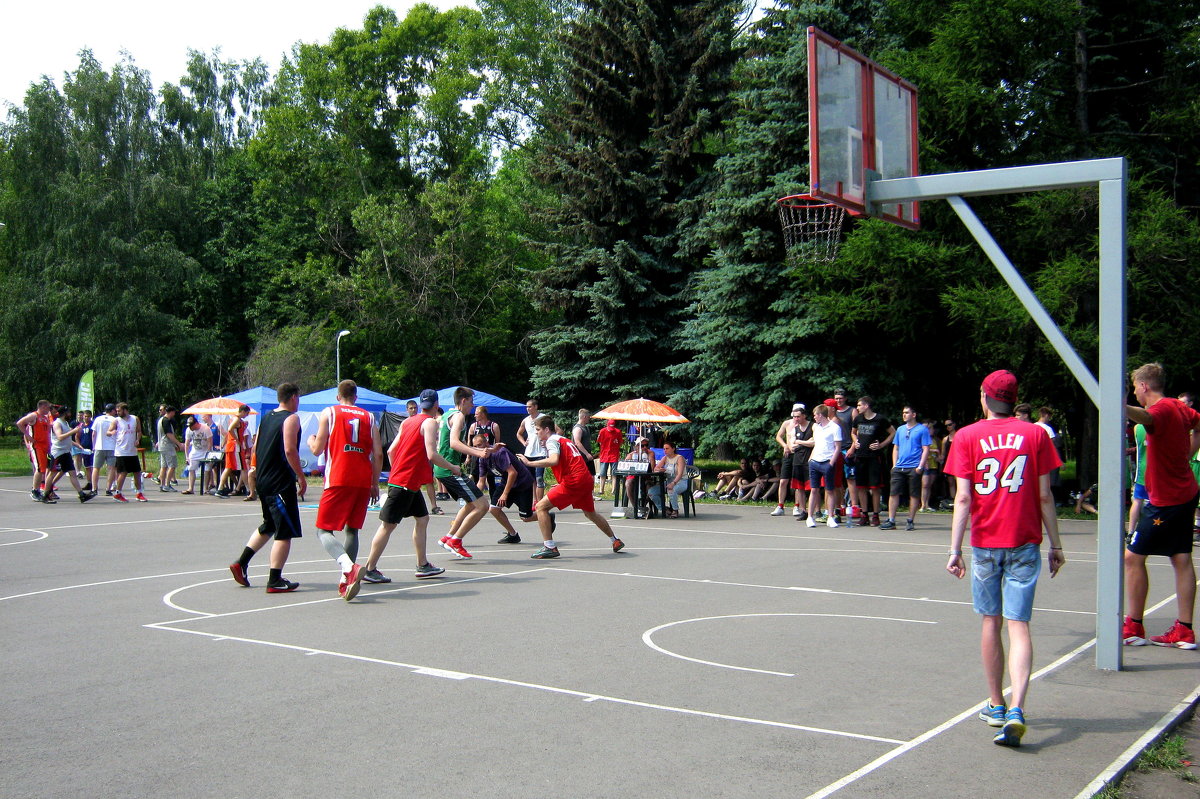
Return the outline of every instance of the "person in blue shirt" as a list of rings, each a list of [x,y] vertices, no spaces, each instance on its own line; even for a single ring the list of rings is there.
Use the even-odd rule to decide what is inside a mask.
[[[895,433],[893,441],[893,467],[891,471],[890,492],[888,503],[888,519],[879,526],[881,530],[896,529],[895,519],[902,493],[907,489],[909,497],[909,507],[906,531],[915,530],[915,519],[920,503],[922,477],[927,463],[931,441],[929,430],[925,425],[919,423],[915,410],[907,405],[903,410],[902,417],[904,423]]]

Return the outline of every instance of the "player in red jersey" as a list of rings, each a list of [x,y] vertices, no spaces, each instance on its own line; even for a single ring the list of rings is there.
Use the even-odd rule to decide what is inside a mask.
[[[31,497],[34,501],[43,501],[42,488],[45,473],[50,461],[50,428],[53,420],[51,414],[51,403],[47,400],[39,400],[36,409],[17,420],[15,426],[21,433],[30,458],[33,470]]]
[[[317,535],[326,551],[335,559],[341,568],[342,578],[338,586],[339,594],[348,602],[358,593],[364,570],[356,561],[358,550],[358,534],[365,520],[368,504],[378,500],[382,453],[378,427],[370,413],[356,406],[357,386],[353,380],[343,380],[337,385],[338,404],[320,411],[317,432],[308,438],[309,449],[317,456],[327,452],[324,488],[319,504],[316,521]],[[345,530],[344,546],[332,533],[337,530]]]
[[[982,617],[981,654],[990,697],[979,717],[991,726],[1002,728],[992,741],[1001,746],[1019,746],[1026,728],[1023,707],[1032,668],[1032,644],[1029,626],[1038,576],[1041,568],[1040,547],[1043,526],[1051,542],[1048,563],[1052,578],[1065,563],[1050,486],[1050,473],[1062,463],[1045,430],[1012,417],[1017,397],[1017,377],[1001,369],[987,376],[981,386],[980,400],[986,419],[959,430],[944,472],[957,480],[948,571],[960,580],[966,572],[961,549],[969,518],[971,531],[973,607]],[[1006,659],[1001,634],[1001,619],[1005,619],[1009,637],[1008,669],[1011,682],[1011,704],[1005,708],[1002,687]]]
[[[1198,647],[1192,625],[1196,588],[1196,574],[1192,559],[1192,522],[1200,492],[1189,462],[1200,446],[1200,414],[1177,399],[1164,396],[1165,372],[1160,364],[1150,363],[1139,367],[1131,376],[1135,396],[1140,406],[1127,406],[1126,416],[1146,429],[1146,471],[1144,485],[1149,496],[1135,529],[1128,538],[1124,561],[1127,607],[1122,636],[1126,645],[1152,644],[1194,650]],[[1149,585],[1146,560],[1149,555],[1163,555],[1169,558],[1175,573],[1178,620],[1165,634],[1147,640],[1142,622]]]
[[[438,424],[430,413],[437,405],[437,393],[431,389],[424,389],[420,396],[421,413],[409,416],[401,423],[399,431],[388,451],[389,464],[388,493],[379,515],[381,523],[373,539],[363,580],[372,583],[388,583],[390,579],[377,570],[377,566],[392,532],[401,519],[410,517],[414,519],[413,543],[417,561],[415,576],[420,580],[444,574],[444,570],[428,562],[426,556],[428,512],[421,488],[433,482],[432,464],[437,464],[455,475],[461,475],[460,467],[447,461],[438,451]]]
[[[527,456],[521,455],[521,460],[532,468],[550,467],[557,482],[535,506],[544,547],[530,557],[537,559],[559,558],[557,546],[553,539],[551,508],[563,509],[569,505],[576,507],[610,539],[613,551],[618,553],[625,545],[615,535],[607,520],[595,510],[592,492],[593,479],[586,461],[570,440],[555,433],[555,424],[549,416],[541,416],[535,421],[536,434],[548,453],[545,459],[530,460]]]

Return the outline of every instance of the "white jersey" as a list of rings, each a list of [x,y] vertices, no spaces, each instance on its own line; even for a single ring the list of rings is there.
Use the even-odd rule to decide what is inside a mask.
[[[527,441],[524,453],[528,458],[538,460],[547,458],[547,450],[543,445],[538,436],[534,420],[528,416],[522,421],[522,425]]]
[[[59,440],[58,436],[72,429],[70,424],[63,419],[57,419],[52,423],[51,430],[51,440],[50,453],[51,457],[57,457],[63,454],[68,454],[72,451],[73,437],[69,437]]]
[[[817,462],[828,462],[839,449],[842,438],[842,432],[841,425],[836,422],[827,422],[823,425],[817,422],[812,425],[814,446],[810,460]]]
[[[93,447],[94,451],[112,451],[114,446],[113,440],[106,435],[115,419],[116,418],[107,414],[102,414],[94,419],[92,427],[93,431]]]
[[[114,454],[118,457],[124,457],[137,456],[137,450],[138,442],[135,432],[137,428],[137,417],[132,415],[122,418],[117,416],[114,421],[115,432]]]

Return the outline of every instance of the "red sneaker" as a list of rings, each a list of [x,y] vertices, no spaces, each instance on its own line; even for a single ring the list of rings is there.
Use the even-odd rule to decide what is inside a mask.
[[[1171,629],[1167,631],[1164,635],[1152,637],[1149,641],[1157,646],[1170,646],[1187,650],[1196,650],[1197,646],[1194,630],[1184,626],[1177,620]]]
[[[361,586],[361,582],[365,571],[362,566],[358,564],[354,564],[349,572],[344,575],[343,581],[345,587],[341,592],[344,599],[348,602],[352,600],[358,593]]]
[[[119,502],[125,503],[129,501],[120,493],[120,492],[113,492],[113,499]]]
[[[462,543],[461,539],[452,538],[448,536],[441,539],[440,543],[444,548],[453,553],[462,559],[472,559],[473,557],[465,548]]]
[[[614,538],[612,544],[612,549],[614,553],[622,550],[625,546],[623,542],[618,538]]]
[[[1143,624],[1134,622],[1127,616],[1124,620],[1122,634],[1123,644],[1133,646],[1144,646],[1148,643]]]
[[[135,497],[138,502],[146,502],[148,501],[142,492],[138,492]]]

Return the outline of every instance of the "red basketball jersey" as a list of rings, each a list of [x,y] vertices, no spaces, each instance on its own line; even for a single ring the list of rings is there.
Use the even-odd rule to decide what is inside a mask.
[[[548,453],[558,452],[558,462],[551,468],[557,482],[572,489],[581,485],[591,486],[593,481],[586,461],[570,440],[562,436],[553,435],[545,442]]]
[[[423,423],[431,417],[422,412],[404,420],[401,424],[399,431],[388,452],[390,464],[389,485],[416,491],[425,485],[433,482],[433,471],[426,449],[424,437],[421,428]]]
[[[1063,465],[1049,437],[1038,425],[1011,418],[982,420],[959,430],[944,469],[948,475],[967,478],[971,483],[970,533],[972,546],[987,548],[1013,548],[1042,541],[1039,477]]]
[[[372,418],[370,413],[356,406],[339,404],[331,407],[329,434],[326,450],[327,462],[325,469],[325,487],[340,486],[370,487],[373,474],[372,462],[373,440]]]

